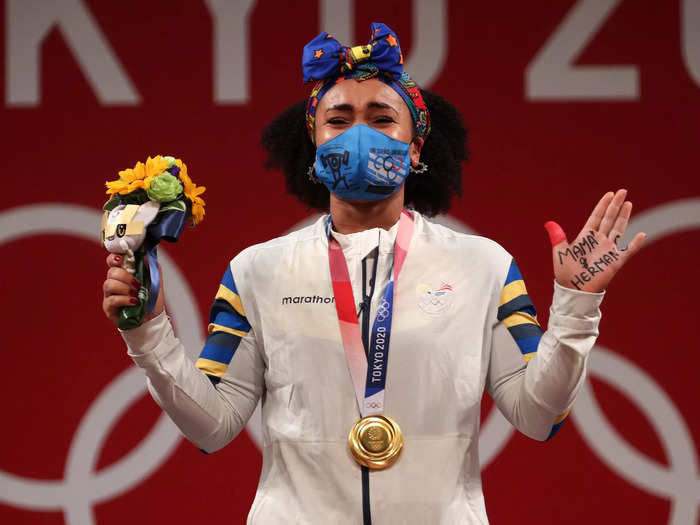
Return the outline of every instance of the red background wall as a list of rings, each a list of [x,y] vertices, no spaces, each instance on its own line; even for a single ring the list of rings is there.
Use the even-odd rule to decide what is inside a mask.
[[[103,182],[150,154],[172,154],[185,160],[196,183],[206,185],[207,219],[177,245],[164,247],[186,278],[202,328],[224,266],[241,248],[280,235],[311,213],[285,193],[282,175],[264,170],[258,135],[265,124],[286,106],[304,97],[310,88],[301,84],[301,47],[321,30],[317,4],[260,0],[253,3],[246,25],[249,95],[242,104],[214,100],[215,17],[204,2],[5,1],[0,3],[0,59],[5,63],[0,90],[0,177],[2,368],[3,431],[0,438],[0,523],[100,523],[146,522],[201,523],[212,519],[243,523],[254,494],[262,458],[245,431],[223,451],[206,457],[184,440],[151,475],[133,480],[129,490],[95,499],[84,495],[98,473],[119,463],[150,431],[160,412],[150,397],[141,394],[104,436],[99,461],[80,484],[67,484],[68,452],[84,416],[102,390],[131,365],[118,334],[100,310],[105,251],[96,243],[65,232],[15,236],[19,207],[55,203],[99,209],[104,201]],[[599,344],[650,378],[665,404],[655,403],[642,386],[624,386],[617,370],[604,380],[592,374],[592,386],[602,412],[628,448],[660,475],[658,482],[633,465],[600,456],[574,415],[553,441],[543,444],[515,434],[482,473],[488,511],[492,523],[696,523],[700,495],[700,477],[697,466],[700,420],[698,404],[697,279],[700,216],[698,155],[700,132],[700,1],[620,1],[595,29],[590,22],[607,2],[592,0],[549,2],[445,2],[438,30],[421,18],[418,3],[442,10],[441,2],[351,1],[355,43],[366,42],[370,21],[384,21],[397,32],[409,64],[421,31],[425,42],[446,38],[444,63],[428,87],[456,104],[470,128],[471,161],[464,169],[464,197],[455,200],[450,215],[515,253],[541,318],[546,322],[552,279],[550,252],[542,223],[555,218],[574,236],[600,195],[609,190],[627,187],[637,215],[661,210],[654,224],[665,230],[647,244],[612,284],[605,299]],[[39,94],[36,103],[13,103],[8,55],[24,39],[7,36],[18,4],[40,10],[75,5],[88,12],[138,94],[138,104],[106,103],[96,93],[59,26],[53,25],[39,47]],[[637,94],[624,99],[583,90],[583,96],[529,98],[526,71],[555,32],[564,31],[564,45],[582,49],[569,68],[596,66],[634,67],[638,71]],[[31,493],[43,479],[54,496],[56,505],[19,504],[17,480]],[[590,10],[583,28],[564,28],[565,21],[583,8]],[[81,518],[68,509],[82,501],[90,511]]]

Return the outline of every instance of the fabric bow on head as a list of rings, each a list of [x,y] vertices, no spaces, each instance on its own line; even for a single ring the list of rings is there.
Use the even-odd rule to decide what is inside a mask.
[[[369,44],[352,47],[343,46],[334,38],[326,32],[321,33],[304,47],[302,55],[302,70],[304,82],[317,82],[312,90],[308,100],[306,112],[306,124],[310,139],[313,143],[316,111],[319,102],[326,92],[338,82],[350,78],[360,81],[376,78],[386,84],[398,93],[409,108],[418,136],[425,139],[430,132],[431,126],[430,115],[419,88],[407,73],[403,69],[403,57],[396,34],[385,23],[371,23],[371,38]]]
[[[303,79],[304,83],[347,74],[364,79],[376,76],[381,72],[389,75],[398,81],[403,71],[403,58],[398,39],[395,33],[383,23],[371,23],[371,39],[369,44],[352,47],[343,46],[327,32],[323,32],[311,41],[304,47],[302,57],[302,67]]]

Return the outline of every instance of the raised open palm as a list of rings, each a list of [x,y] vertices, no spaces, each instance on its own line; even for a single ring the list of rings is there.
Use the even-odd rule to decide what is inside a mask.
[[[594,209],[584,227],[573,242],[568,243],[564,231],[556,222],[550,221],[545,224],[552,246],[554,272],[556,280],[562,286],[589,292],[599,292],[605,290],[612,278],[634,253],[640,249],[646,237],[646,233],[638,233],[626,248],[619,247],[618,243],[625,231],[632,211],[632,203],[625,200],[628,191],[622,189],[615,193],[609,192],[604,195]]]

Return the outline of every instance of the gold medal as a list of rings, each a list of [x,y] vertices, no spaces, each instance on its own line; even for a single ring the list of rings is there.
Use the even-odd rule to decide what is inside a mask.
[[[403,445],[402,435],[399,426],[389,417],[382,415],[365,416],[355,424],[349,433],[348,442],[351,453],[357,462],[372,469],[383,469],[394,463],[398,457]]]

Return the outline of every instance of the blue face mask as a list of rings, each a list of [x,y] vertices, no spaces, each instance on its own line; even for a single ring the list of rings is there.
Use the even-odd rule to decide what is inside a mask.
[[[402,185],[409,173],[410,165],[408,144],[392,138],[366,125],[357,124],[317,148],[316,154],[315,171],[317,176],[331,192],[343,200],[377,200],[385,198],[392,194]]]

